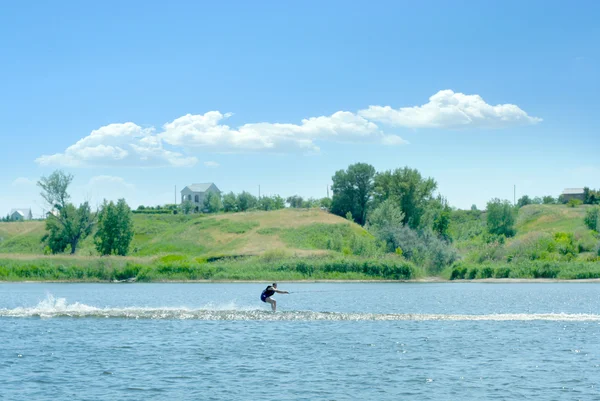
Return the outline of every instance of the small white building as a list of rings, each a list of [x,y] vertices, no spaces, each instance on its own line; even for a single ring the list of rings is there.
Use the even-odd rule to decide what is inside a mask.
[[[182,204],[187,201],[191,202],[194,206],[194,211],[202,211],[204,207],[204,198],[208,192],[212,192],[220,196],[221,192],[214,183],[199,183],[197,184],[192,184],[183,188],[181,191],[181,202]]]
[[[31,209],[12,209],[9,215],[10,219],[13,221],[18,221],[31,220],[32,216]]]

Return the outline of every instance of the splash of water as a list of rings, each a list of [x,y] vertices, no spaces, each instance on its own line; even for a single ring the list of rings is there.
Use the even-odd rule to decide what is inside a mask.
[[[179,307],[141,307],[99,308],[76,302],[72,304],[68,304],[65,298],[57,298],[49,294],[47,298],[34,307],[20,307],[12,309],[0,308],[0,317],[19,318],[110,318],[133,319],[187,319],[200,320],[261,321],[568,321],[583,322],[587,321],[600,322],[600,314],[578,314],[556,313],[534,314],[525,313],[472,315],[458,314],[413,314],[351,313],[304,311],[286,311],[274,313],[258,309],[238,306],[232,303],[224,305],[216,305],[210,304],[197,309]]]

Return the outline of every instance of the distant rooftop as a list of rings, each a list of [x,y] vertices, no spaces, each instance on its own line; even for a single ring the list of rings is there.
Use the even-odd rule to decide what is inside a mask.
[[[11,215],[16,212],[20,214],[20,215],[24,217],[30,213],[30,209],[13,209],[10,211],[10,215]]]
[[[562,194],[565,195],[569,195],[582,194],[584,193],[584,189],[582,188],[567,188],[563,190]]]
[[[212,181],[211,183],[195,183],[187,186],[191,191],[196,192],[206,192],[211,185],[213,185]]]

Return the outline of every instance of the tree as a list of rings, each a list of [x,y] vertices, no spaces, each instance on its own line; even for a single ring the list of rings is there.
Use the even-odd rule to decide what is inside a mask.
[[[319,206],[327,210],[330,210],[331,206],[332,203],[331,198],[325,197],[326,198],[322,198],[319,202]]]
[[[478,211],[478,209],[476,205],[474,204],[472,205],[470,210],[473,211]]]
[[[487,226],[489,234],[499,235],[503,235],[507,237],[512,237],[515,233],[514,225],[516,220],[515,213],[515,209],[508,200],[502,201],[496,198],[487,203]]]
[[[374,167],[368,164],[362,163],[357,163],[349,166],[347,170],[338,170],[333,177],[333,195],[331,208],[331,212],[340,216],[345,216],[350,212],[353,217],[358,224],[364,225],[366,221],[369,204],[372,198],[375,173]]]
[[[193,210],[194,206],[191,201],[187,200],[181,204],[181,206],[182,212],[187,215],[188,214],[190,214]]]
[[[95,236],[95,243],[97,251],[102,255],[117,255],[124,256],[128,254],[130,244],[133,238],[134,233],[132,215],[131,210],[124,199],[119,199],[116,205],[111,201],[110,204],[105,200],[98,214],[98,227]]]
[[[532,200],[530,199],[528,195],[523,195],[522,197],[518,199],[517,203],[517,207],[521,208],[522,207],[532,204]]]
[[[238,210],[237,207],[237,202],[236,195],[232,192],[229,193],[224,195],[222,200],[224,213],[225,212],[235,212]]]
[[[302,208],[304,205],[304,200],[301,196],[295,195],[294,195],[287,198],[286,201],[292,209],[293,208]]]
[[[588,228],[595,231],[600,232],[600,207],[597,206],[586,209],[586,214],[584,218],[585,223]]]
[[[203,205],[203,209],[209,213],[215,213],[219,212],[222,208],[221,196],[219,194],[212,192],[207,192],[204,198]]]
[[[88,202],[85,202],[77,208],[72,204],[68,203],[60,209],[58,216],[49,214],[46,221],[46,228],[48,232],[42,240],[47,242],[49,247],[54,254],[64,252],[69,245],[70,247],[70,253],[75,254],[79,241],[86,238],[91,232],[95,221]]]
[[[42,189],[41,195],[47,203],[50,209],[58,208],[56,209],[64,208],[67,204],[70,197],[67,190],[73,179],[73,175],[69,174],[65,174],[62,170],[56,170],[48,177],[42,177],[37,183]]]
[[[257,198],[251,194],[245,191],[242,192],[242,193],[237,196],[237,207],[239,211],[245,211],[250,210],[256,207],[257,203]]]
[[[557,201],[554,197],[550,196],[544,196],[542,199],[542,203],[545,204],[556,204],[557,202]]]
[[[48,177],[42,177],[37,183],[42,189],[41,195],[51,208],[57,209],[57,215],[49,214],[46,220],[46,228],[48,232],[41,241],[46,241],[52,253],[64,252],[69,245],[71,248],[71,254],[75,254],[79,241],[86,238],[91,232],[95,221],[94,215],[92,215],[88,202],[85,202],[77,208],[71,203],[68,202],[70,196],[68,192],[68,188],[73,179],[72,175],[66,174],[60,170],[56,170]]]
[[[271,197],[269,196],[265,196],[261,197],[258,201],[258,209],[268,211],[273,210],[277,210],[285,208],[285,201],[280,195],[275,195]]]
[[[408,224],[412,228],[416,228],[420,226],[420,221],[428,202],[432,200],[434,191],[437,189],[437,184],[433,178],[423,178],[418,170],[405,167],[391,171],[387,171],[376,175],[374,182],[374,195],[376,203],[391,199],[397,202],[404,215],[404,224]]]

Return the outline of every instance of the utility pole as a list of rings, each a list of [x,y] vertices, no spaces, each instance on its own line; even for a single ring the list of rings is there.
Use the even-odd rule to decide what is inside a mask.
[[[329,186],[328,184],[326,188],[327,190],[327,198],[329,198]]]
[[[177,195],[176,190],[176,186],[175,184],[174,195],[174,204],[177,205]]]
[[[258,198],[260,199],[261,196],[260,191],[260,185],[258,185]]]
[[[514,185],[514,204],[516,207],[516,185]]]

